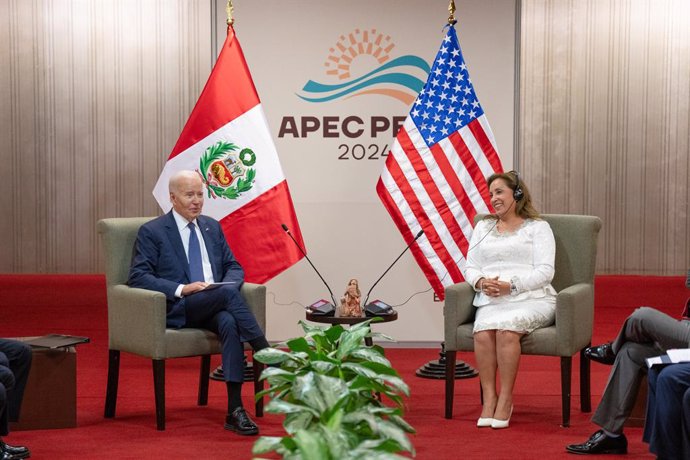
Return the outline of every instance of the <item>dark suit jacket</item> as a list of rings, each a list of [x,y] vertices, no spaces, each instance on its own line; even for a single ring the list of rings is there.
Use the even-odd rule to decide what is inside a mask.
[[[167,299],[167,326],[172,327],[181,327],[185,325],[184,298],[175,298],[175,292],[179,285],[190,283],[189,265],[182,241],[172,211],[143,225],[138,233],[128,280],[128,286],[163,292]],[[197,221],[202,234],[212,269],[214,281],[235,282],[234,287],[239,290],[244,280],[244,271],[231,252],[218,221],[206,216],[198,216]]]

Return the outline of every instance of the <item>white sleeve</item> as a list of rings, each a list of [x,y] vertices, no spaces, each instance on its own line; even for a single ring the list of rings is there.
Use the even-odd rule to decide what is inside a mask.
[[[546,221],[536,221],[536,225],[534,226],[532,263],[533,269],[528,275],[519,277],[516,284],[520,292],[532,290],[544,287],[550,284],[554,276],[555,252],[555,241],[552,230]]]
[[[479,263],[478,258],[481,248],[480,242],[486,237],[491,228],[488,224],[494,225],[493,223],[487,220],[481,220],[476,225],[470,238],[469,249],[466,260],[465,269],[465,279],[476,291],[477,289],[475,286],[478,280],[485,276]]]

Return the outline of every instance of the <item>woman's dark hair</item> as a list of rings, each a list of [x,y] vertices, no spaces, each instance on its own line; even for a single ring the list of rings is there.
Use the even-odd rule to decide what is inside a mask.
[[[519,187],[522,192],[522,197],[516,201],[516,214],[521,217],[527,219],[527,218],[536,219],[540,217],[539,213],[532,204],[530,193],[524,182],[520,179],[519,174],[515,171],[510,171],[508,172],[492,174],[487,180],[487,186],[490,187],[493,182],[498,179],[502,179],[515,195],[515,190]],[[488,217],[497,218],[495,214]]]

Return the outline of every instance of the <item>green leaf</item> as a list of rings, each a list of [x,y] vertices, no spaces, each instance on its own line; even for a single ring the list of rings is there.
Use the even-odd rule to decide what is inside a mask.
[[[416,430],[408,423],[401,417],[397,415],[391,415],[389,418],[390,421],[405,431],[409,433],[416,433]]]
[[[273,399],[265,406],[266,412],[280,414],[280,413],[287,414],[292,413],[307,412],[311,413],[314,417],[319,417],[319,413],[313,409],[307,406],[298,404],[294,404],[283,400]]]
[[[357,358],[367,361],[378,363],[383,365],[390,366],[390,361],[383,356],[375,347],[364,347],[359,349],[353,350],[350,356]]]
[[[312,350],[306,339],[301,337],[290,340],[288,340],[287,343],[289,350],[294,351],[299,351],[308,353]]]
[[[295,434],[294,439],[303,460],[326,460],[330,458],[328,446],[324,441],[314,433],[309,432],[305,430],[300,430]]]
[[[374,362],[362,362],[361,365],[379,374],[391,376],[399,377],[398,372],[390,366],[385,364]]]
[[[254,444],[252,450],[252,454],[262,454],[272,452],[276,450],[281,444],[282,438],[280,437],[276,437],[260,436]]]
[[[342,360],[345,357],[351,354],[356,349],[364,347],[364,339],[368,333],[368,329],[360,329],[356,330],[349,330],[341,337],[340,344],[337,351],[337,358]]]
[[[279,349],[271,347],[267,347],[253,354],[253,358],[265,364],[278,364],[283,362],[290,358],[291,358],[291,354]]]
[[[300,430],[305,429],[310,429],[319,419],[311,414],[307,412],[301,412],[299,413],[295,413],[287,414],[285,419],[283,425],[287,433],[293,434]]]

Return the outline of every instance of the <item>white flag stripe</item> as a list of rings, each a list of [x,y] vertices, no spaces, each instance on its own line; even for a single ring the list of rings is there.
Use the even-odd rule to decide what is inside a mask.
[[[488,213],[489,211],[474,180],[467,170],[458,153],[453,145],[447,138],[438,143],[448,159],[460,182],[466,194],[472,205],[478,213]],[[469,228],[469,233],[464,233],[468,240],[472,230]],[[482,170],[483,177],[487,177],[494,172],[484,175],[484,171]],[[467,221],[472,228],[472,223],[468,219]]]
[[[393,199],[398,209],[405,221],[411,234],[416,235],[422,228],[416,219],[413,212],[403,194],[398,187],[387,168],[384,168],[380,178],[388,192]],[[448,273],[448,272],[429,242],[425,234],[417,240],[418,246],[428,261],[437,276],[439,280]]]
[[[431,224],[435,229],[441,241],[445,247],[453,261],[457,261],[463,254],[451,235],[450,231],[441,216],[435,204],[424,187],[420,182],[420,186],[412,187],[413,192],[419,201]],[[414,184],[420,181],[411,162],[405,153],[401,151],[393,153],[408,183]],[[427,155],[431,154],[427,148]]]
[[[250,190],[241,194],[236,200],[221,199],[206,200],[204,204],[204,214],[219,220],[250,202],[265,192],[285,180],[261,104],[259,104],[171,159],[166,163],[153,192],[154,196],[163,210],[167,213],[172,207],[169,199],[168,184],[170,177],[180,170],[198,170],[200,158],[208,146],[213,145],[220,140],[224,140],[234,143],[240,150],[244,148],[251,148],[256,155],[256,162],[250,167],[256,170],[255,182]]]
[[[439,191],[467,240],[469,240],[472,230],[472,224],[468,219],[457,198],[455,193],[448,183],[433,155],[422,138],[413,121],[408,117],[410,124],[405,123],[404,128],[411,126],[412,132],[408,131],[408,135],[415,148],[420,154],[422,159]],[[452,150],[452,145],[445,137],[439,144],[439,146],[449,160],[456,174],[468,176],[466,170],[459,161],[457,154],[449,155],[444,145],[448,145]],[[467,185],[463,183],[463,187],[468,190]],[[454,260],[457,260],[457,256],[453,255]],[[476,187],[472,185],[476,192]],[[437,210],[433,212],[437,215]],[[450,161],[454,160],[455,164]]]
[[[481,148],[469,127],[466,126],[457,131],[466,145],[470,153],[481,170],[484,177],[485,178],[489,176],[495,172],[487,157],[485,152]]]
[[[488,119],[483,113],[481,116],[477,118],[483,130],[490,141],[494,150],[494,151],[498,151],[496,143],[495,138],[489,124]]]

